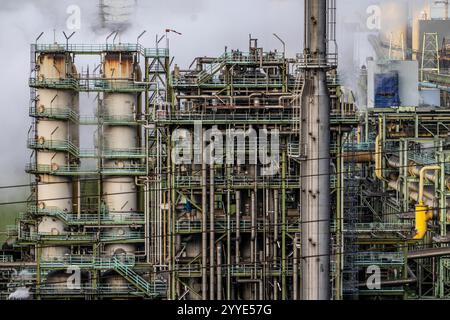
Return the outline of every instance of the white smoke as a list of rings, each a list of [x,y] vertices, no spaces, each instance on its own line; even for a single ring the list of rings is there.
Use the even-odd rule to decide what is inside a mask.
[[[8,296],[8,300],[27,300],[31,298],[30,288],[22,287],[20,287],[18,288]]]

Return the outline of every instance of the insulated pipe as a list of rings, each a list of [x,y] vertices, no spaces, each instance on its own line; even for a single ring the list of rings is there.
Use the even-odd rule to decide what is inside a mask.
[[[414,161],[410,161],[408,165],[408,172],[411,176],[418,177],[420,176],[420,171],[423,167],[419,165],[417,165]],[[395,156],[388,158],[387,163],[388,165],[393,168],[397,168],[397,169],[401,167],[399,160],[396,156]],[[436,181],[437,175],[435,171],[429,171],[425,173],[425,179],[431,182],[435,183]],[[448,177],[445,177],[445,185],[449,191],[450,189],[450,176],[446,176]]]
[[[416,206],[415,223],[415,227],[416,235],[412,238],[415,240],[422,240],[425,236],[427,232],[427,225],[428,221],[432,220],[433,216],[432,209],[431,207],[425,205],[423,201],[424,190],[425,174],[429,171],[434,171],[442,169],[440,166],[435,165],[433,166],[426,166],[421,169],[420,172],[419,188],[418,203]]]
[[[214,275],[214,264],[215,230],[215,219],[214,215],[215,211],[215,205],[214,180],[215,176],[213,159],[211,153],[210,174],[210,255],[209,259],[210,263],[210,289],[209,287],[210,295],[210,300],[214,300],[214,292],[215,294],[214,284],[215,280]]]
[[[204,144],[205,130],[203,130],[202,139],[202,166],[201,164],[202,172],[202,299],[207,301],[207,240],[208,236],[207,231],[207,185],[206,158],[204,152]]]
[[[297,235],[294,239],[293,244],[293,300],[298,300],[298,260]]]
[[[222,300],[222,248],[220,243],[218,244],[217,245],[217,290],[217,300]]]
[[[278,199],[279,195],[278,190],[273,190],[274,196],[274,201],[273,222],[274,227],[273,232],[273,238],[274,236],[273,245],[273,265],[275,266],[277,262],[277,258],[278,252],[277,248],[278,246],[278,219],[279,205],[279,201]],[[274,281],[274,300],[278,300],[278,288],[276,284],[275,286],[276,280],[274,280]]]
[[[236,232],[235,249],[236,253],[235,262],[238,265],[240,262],[240,217],[241,199],[241,195],[240,191],[236,191],[236,195],[235,193],[236,199]]]
[[[382,154],[381,150],[380,135],[377,135],[375,142],[375,175],[378,179],[382,180]]]

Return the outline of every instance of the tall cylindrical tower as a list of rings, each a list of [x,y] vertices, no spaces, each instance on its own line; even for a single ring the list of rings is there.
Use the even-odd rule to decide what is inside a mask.
[[[302,253],[301,276],[302,280],[301,295],[302,300],[326,300],[330,298],[329,277],[330,252],[329,248],[330,192],[329,182],[330,164],[330,104],[326,78],[326,71],[328,67],[326,35],[327,31],[327,0],[305,0],[305,51],[303,65],[305,81],[302,100],[301,140],[305,148],[306,160],[302,162],[301,169],[301,222],[301,247]]]
[[[70,115],[78,113],[78,94],[68,86],[63,86],[76,72],[70,54],[63,52],[54,53],[42,53],[37,56],[36,65],[36,77],[35,82],[38,86],[31,111],[31,115],[35,118],[33,135],[29,137],[29,146],[35,150],[35,170],[37,185],[35,212],[40,216],[37,229],[38,234],[51,235],[60,235],[66,232],[67,227],[61,216],[72,212],[73,206],[73,188],[72,179],[61,174],[72,164],[77,163],[78,137],[78,127]],[[41,252],[41,259],[61,259],[65,253],[69,253],[69,248],[64,246],[44,246]]]
[[[138,160],[133,158],[140,146],[137,126],[133,125],[136,116],[138,100],[136,93],[125,93],[118,89],[118,92],[105,93],[100,110],[104,123],[102,135],[102,150],[103,168],[107,170],[120,171],[121,175],[114,176],[108,175],[103,180],[102,186],[103,200],[110,217],[117,222],[122,222],[132,217],[138,209],[137,187],[133,176],[126,174],[127,170],[132,170]],[[111,87],[126,87],[130,82],[135,80],[135,63],[133,54],[119,53],[107,53],[104,58],[104,78],[110,82]],[[128,254],[134,254],[136,249],[135,244],[106,244],[105,249],[107,255]],[[121,237],[133,231],[126,225],[107,229],[106,234],[113,237]]]

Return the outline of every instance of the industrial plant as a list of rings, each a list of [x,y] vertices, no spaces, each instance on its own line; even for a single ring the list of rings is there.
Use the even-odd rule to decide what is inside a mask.
[[[56,299],[247,300],[409,300],[450,299],[450,22],[448,1],[372,1],[367,22],[338,21],[341,0],[302,0],[304,12],[294,24],[302,25],[304,36],[292,45],[274,33],[283,48],[265,49],[251,30],[242,33],[248,40],[248,48],[225,48],[221,55],[192,57],[190,65],[177,65],[171,52],[169,36],[179,32],[168,28],[151,46],[125,42],[119,29],[128,25],[130,21],[110,18],[116,1],[101,1],[101,28],[115,28],[102,43],[74,43],[66,32],[63,42],[43,43],[39,38],[30,40],[29,83],[30,93],[29,104],[23,114],[31,124],[27,137],[14,137],[28,145],[29,159],[25,169],[31,180],[25,211],[18,213],[15,224],[5,227],[7,238],[0,248],[0,299],[52,300]],[[361,38],[370,42],[370,54],[346,51],[338,40],[346,33],[354,36],[356,48]],[[82,132],[92,132],[93,148],[85,150],[80,143]],[[82,105],[88,95],[97,104],[91,115],[84,115]],[[137,10],[135,1],[124,1],[127,17]],[[347,65],[357,60],[357,68],[343,74],[341,65]],[[299,54],[290,56],[285,46],[298,47]],[[95,70],[82,62],[95,60]]]

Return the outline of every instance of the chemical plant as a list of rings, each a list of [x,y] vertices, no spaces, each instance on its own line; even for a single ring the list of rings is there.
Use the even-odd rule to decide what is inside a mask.
[[[146,48],[138,43],[121,43],[114,32],[105,44],[35,43],[31,45],[29,117],[33,123],[26,138],[31,155],[26,171],[32,177],[31,194],[15,225],[8,227],[8,238],[0,252],[0,299],[86,299],[263,300],[449,299],[450,295],[450,166],[450,27],[448,1],[431,1],[430,5],[417,6],[407,1],[380,1],[381,11],[407,16],[404,22],[392,16],[395,26],[361,34],[369,39],[375,54],[362,61],[351,85],[342,81],[339,69],[340,61],[352,58],[338,55],[337,33],[357,28],[354,24],[336,25],[337,0],[305,0],[303,52],[289,58],[285,50],[265,50],[257,39],[250,35],[247,49],[226,49],[221,55],[196,57],[188,68],[175,64],[168,48],[158,39],[154,48]],[[80,103],[87,94],[96,97],[97,107],[92,117],[80,114]],[[87,127],[95,133],[93,150],[80,149],[80,133]],[[100,66],[93,71],[79,63],[88,56]]]

